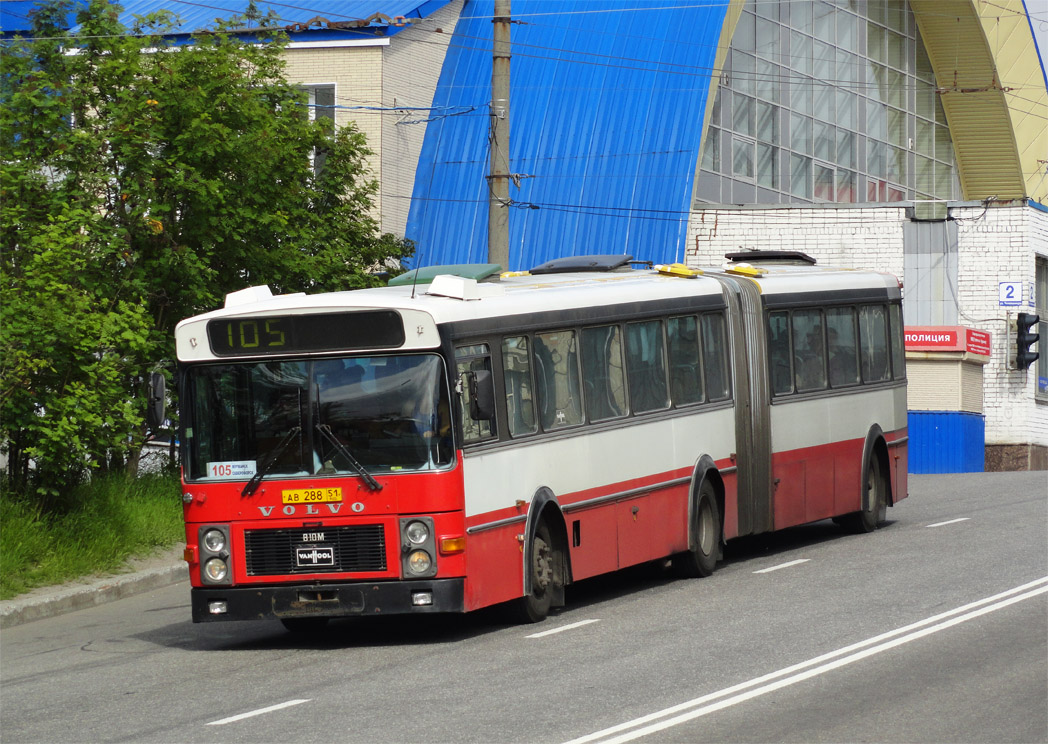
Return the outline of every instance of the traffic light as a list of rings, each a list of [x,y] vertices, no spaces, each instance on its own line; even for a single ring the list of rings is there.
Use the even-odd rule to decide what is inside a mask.
[[[1040,357],[1037,352],[1031,351],[1030,347],[1038,342],[1040,334],[1031,332],[1031,328],[1035,327],[1039,321],[1039,315],[1019,312],[1017,316],[1016,351],[1016,369],[1027,369]]]

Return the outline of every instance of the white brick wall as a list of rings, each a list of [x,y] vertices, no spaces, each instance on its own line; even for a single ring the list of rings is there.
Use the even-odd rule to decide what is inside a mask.
[[[686,263],[695,266],[722,264],[726,253],[750,249],[801,251],[828,265],[888,271],[901,277],[903,273],[903,226],[906,211],[901,207],[855,208],[710,209],[693,211],[689,221]]]
[[[1007,358],[1012,352],[1014,334],[1006,325],[1019,309],[1033,309],[1031,290],[1035,279],[1035,255],[1048,256],[1048,214],[1024,204],[952,207],[950,213],[958,222],[958,310],[961,324],[991,332],[994,353],[984,369],[983,401],[987,444],[1048,444],[1048,404],[1035,401],[1036,374],[1007,369]],[[689,221],[686,263],[691,266],[721,265],[727,252],[750,249],[802,251],[824,264],[887,271],[901,277],[904,269],[903,228],[906,219],[904,207],[856,208],[712,208],[693,211]],[[998,284],[1003,281],[1023,281],[1025,308],[1002,308],[998,302]]]

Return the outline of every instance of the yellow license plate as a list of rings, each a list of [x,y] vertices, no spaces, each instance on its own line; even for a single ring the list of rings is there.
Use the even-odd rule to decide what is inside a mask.
[[[326,488],[315,488],[284,490],[282,492],[282,503],[287,504],[299,504],[343,502],[342,489],[339,487],[330,487]]]

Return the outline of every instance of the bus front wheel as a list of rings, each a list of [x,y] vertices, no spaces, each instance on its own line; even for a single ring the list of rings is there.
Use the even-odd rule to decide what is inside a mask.
[[[512,616],[518,623],[536,623],[546,618],[550,610],[559,575],[557,567],[559,559],[547,522],[543,521],[538,524],[532,539],[527,570],[530,574],[530,591],[512,604]]]
[[[695,506],[694,539],[694,546],[686,552],[674,556],[674,566],[682,576],[690,578],[710,576],[713,572],[720,554],[721,526],[719,511],[713,485],[708,481],[704,481],[701,486]]]

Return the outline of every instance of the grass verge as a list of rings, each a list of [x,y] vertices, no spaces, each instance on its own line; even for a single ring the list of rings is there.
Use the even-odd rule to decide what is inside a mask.
[[[59,584],[79,577],[118,570],[129,558],[149,553],[157,548],[170,546],[184,539],[179,483],[177,477],[149,475],[133,480],[119,478],[101,479],[76,487],[69,502],[75,505],[63,514],[44,514],[33,503],[8,495],[0,496],[0,599],[9,599],[37,587]]]

